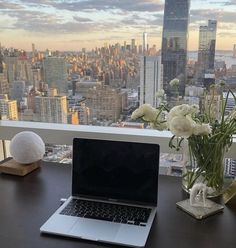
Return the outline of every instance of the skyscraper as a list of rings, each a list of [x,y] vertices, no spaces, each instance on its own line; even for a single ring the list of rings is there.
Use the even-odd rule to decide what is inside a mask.
[[[161,57],[159,56],[143,56],[142,58],[141,56],[140,75],[140,105],[146,103],[150,104],[155,107],[157,107],[157,105],[156,92],[163,88],[163,75],[162,70]]]
[[[56,88],[58,89],[60,93],[66,93],[67,91],[67,78],[66,63],[63,57],[51,57],[49,56],[43,60],[43,67],[44,81],[48,84],[50,88]]]
[[[135,39],[131,39],[131,51],[134,53],[136,53],[136,50]]]
[[[112,120],[113,122],[117,122],[120,118],[120,115],[122,111],[122,94],[120,90],[111,88],[109,85],[101,85],[103,86],[99,86],[91,88],[88,91],[86,102],[86,106],[90,109],[90,113],[91,119],[96,119],[101,121]]]
[[[67,123],[67,101],[66,96],[53,96],[45,97],[37,96],[36,95],[35,100],[36,113],[38,117],[38,121],[44,122],[61,123]]]
[[[17,105],[17,101],[15,100],[9,100],[6,94],[5,97],[1,97],[4,95],[1,95],[0,104],[0,115],[3,119],[5,118],[9,120],[18,120],[18,114]]]
[[[180,94],[184,95],[186,76],[187,49],[188,28],[189,18],[190,0],[165,0],[164,19],[163,29],[162,46],[162,53],[163,75],[163,83],[164,89],[168,97],[172,95],[170,86],[169,85],[169,81],[177,77],[180,79]]]
[[[198,73],[197,77],[201,82],[205,78],[205,74],[214,73],[214,67],[215,53],[216,35],[217,21],[215,20],[208,20],[208,25],[206,26],[200,26],[199,31],[199,38],[198,59]]]
[[[233,49],[233,57],[236,58],[236,44],[234,44]]]
[[[143,34],[143,54],[146,55],[147,53],[148,47],[147,34],[145,31]]]

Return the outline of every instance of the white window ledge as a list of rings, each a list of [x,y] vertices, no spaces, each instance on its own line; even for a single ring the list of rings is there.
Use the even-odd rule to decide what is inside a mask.
[[[175,151],[169,148],[168,144],[171,136],[173,135],[168,131],[161,131],[146,129],[121,128],[113,127],[88,126],[84,125],[59,124],[51,123],[30,122],[16,121],[10,121],[0,120],[0,140],[11,140],[13,136],[19,132],[24,131],[32,131],[38,134],[42,138],[45,143],[54,144],[62,144],[71,145],[74,137],[88,138],[101,139],[116,140],[121,141],[127,141],[154,143],[160,144],[161,152],[166,153],[174,153]],[[227,157],[236,159],[236,139],[235,139],[229,152]]]

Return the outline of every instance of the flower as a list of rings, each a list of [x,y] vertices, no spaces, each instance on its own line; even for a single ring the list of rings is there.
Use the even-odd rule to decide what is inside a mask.
[[[166,103],[161,103],[156,109],[147,104],[142,105],[132,113],[132,119],[140,118],[149,123],[151,127],[159,130],[168,129],[173,135],[168,143],[170,147],[178,150],[182,147],[182,143],[185,139],[188,143],[190,163],[195,165],[193,169],[183,174],[188,190],[196,183],[202,182],[215,190],[221,190],[223,183],[223,165],[224,153],[228,150],[232,143],[233,138],[233,134],[236,134],[236,108],[229,113],[228,114],[226,106],[230,95],[232,95],[236,104],[236,98],[233,92],[229,89],[228,89],[225,100],[223,97],[223,91],[222,87],[226,87],[221,81],[219,84],[211,85],[210,90],[205,92],[205,98],[202,102],[201,108],[197,105],[183,104],[177,105],[170,109]],[[179,86],[179,79],[174,79],[170,81],[170,86]]]
[[[194,128],[193,129],[193,134],[196,135],[206,135],[211,134],[212,130],[212,129],[209,123],[208,124],[204,124],[204,123],[202,124],[195,124]]]
[[[169,82],[169,85],[172,87],[178,87],[180,82],[179,79],[175,78],[173,79]]]
[[[156,97],[159,98],[163,98],[165,93],[163,89],[160,90],[156,92]]]
[[[188,118],[181,116],[174,116],[169,122],[169,128],[172,133],[173,134],[177,137],[182,137],[186,138],[190,137],[193,133],[193,122]]]
[[[142,118],[144,120],[149,122],[153,122],[155,121],[157,116],[159,112],[159,110],[154,108],[149,104],[144,104],[142,105],[132,113],[131,118],[132,119]]]

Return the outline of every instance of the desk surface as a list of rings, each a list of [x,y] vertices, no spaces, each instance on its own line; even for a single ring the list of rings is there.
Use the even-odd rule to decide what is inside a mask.
[[[93,242],[50,235],[40,234],[39,228],[59,206],[60,202],[60,198],[65,198],[70,195],[71,185],[71,167],[68,165],[49,163],[43,163],[41,168],[24,177],[22,177],[0,174],[0,247],[5,248],[68,248],[74,247],[78,248],[109,247],[121,247],[119,246],[109,245]],[[236,248],[236,210],[226,206],[223,213],[212,216],[200,221],[188,215],[176,207],[175,203],[187,197],[182,191],[180,178],[164,176],[159,176],[159,185],[158,210],[147,243],[145,247],[166,248],[177,247],[184,248]]]

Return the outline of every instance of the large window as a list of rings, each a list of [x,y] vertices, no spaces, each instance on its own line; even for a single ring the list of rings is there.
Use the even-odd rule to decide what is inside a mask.
[[[131,1],[127,0],[118,1],[102,0],[54,0],[50,1],[11,0],[0,2],[0,31],[1,35],[0,58],[0,109],[1,119],[40,122],[135,128],[146,128],[147,124],[131,121],[131,114],[140,104],[149,103],[156,108],[159,103],[156,92],[164,88],[165,93],[165,100],[172,106],[179,103],[201,104],[204,90],[212,84],[223,81],[236,92],[236,25],[235,16],[236,6],[235,1],[229,1],[221,0],[217,1],[209,0],[203,2],[199,0],[162,0],[158,1],[146,0]],[[180,82],[178,90],[170,88],[169,81],[174,78],[178,78]],[[58,147],[50,147],[48,153],[58,150]],[[227,107],[231,110],[234,106],[234,100]]]

